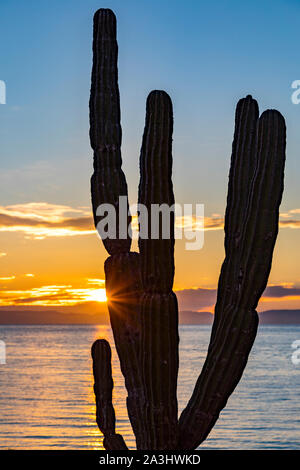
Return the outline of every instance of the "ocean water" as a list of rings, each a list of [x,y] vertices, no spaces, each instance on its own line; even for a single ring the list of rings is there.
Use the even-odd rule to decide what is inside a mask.
[[[0,326],[0,339],[6,342],[7,365],[0,365],[0,449],[102,449],[102,438],[95,422],[95,408],[92,386],[93,382],[91,367],[90,348],[94,340],[101,337],[107,338],[113,346],[111,328],[104,326]],[[294,365],[291,360],[293,341],[300,340],[300,326],[261,326],[243,377],[207,440],[201,445],[202,449],[300,449],[300,365]],[[180,366],[178,396],[181,410],[189,398],[206,354],[210,332],[210,326],[181,326],[180,331]],[[114,402],[117,418],[117,430],[122,434],[130,448],[134,448],[134,438],[130,428],[125,405],[126,393],[116,354],[113,348]]]

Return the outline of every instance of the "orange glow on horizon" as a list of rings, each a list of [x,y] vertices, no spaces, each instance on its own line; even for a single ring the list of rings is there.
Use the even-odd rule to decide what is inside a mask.
[[[0,306],[73,306],[79,304],[90,302],[107,302],[106,291],[104,287],[104,281],[97,280],[99,286],[99,281],[101,281],[101,286],[97,290],[95,287],[77,288],[70,285],[50,285],[38,287],[34,287],[30,289],[1,290]]]
[[[104,279],[103,264],[107,255],[94,227],[91,207],[47,203],[49,202],[28,202],[12,205],[0,206],[0,234],[2,246],[0,254],[0,307],[12,306],[16,307],[67,307],[80,306],[79,310],[86,308],[88,312],[94,309],[105,310],[107,299]],[[186,252],[183,241],[178,240],[175,254],[176,274],[173,290],[182,297],[181,310],[214,311],[214,297],[212,291],[216,290],[220,267],[224,259],[223,238],[223,228],[224,222],[222,212],[213,212],[204,218],[205,242],[203,249],[196,252]],[[260,301],[260,309],[300,308],[300,291],[294,290],[289,292],[289,288],[300,288],[300,280],[297,268],[299,255],[296,247],[297,237],[296,228],[300,228],[300,209],[294,208],[280,214],[281,228],[278,242],[278,248],[274,258],[271,281],[268,285],[286,288],[276,297],[263,296]],[[175,218],[176,228],[202,230],[201,220],[194,216]],[[138,230],[138,218],[133,214],[133,229]],[[133,240],[133,250],[138,250],[137,241]],[[94,235],[89,238],[80,235]],[[198,289],[204,293],[197,293]]]

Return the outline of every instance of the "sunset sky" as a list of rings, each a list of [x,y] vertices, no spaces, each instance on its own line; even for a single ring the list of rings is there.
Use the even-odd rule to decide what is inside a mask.
[[[93,13],[100,7],[113,8],[118,20],[119,68],[123,138],[122,147],[123,165],[129,189],[130,204],[136,202],[139,176],[138,160],[143,129],[146,96],[153,89],[165,89],[170,95],[174,104],[173,177],[176,203],[202,203],[205,207],[205,245],[200,251],[186,251],[184,240],[176,243],[176,272],[174,288],[177,292],[181,309],[212,311],[220,267],[224,256],[223,241],[223,224],[234,121],[235,106],[239,98],[250,94],[258,100],[261,112],[268,108],[276,108],[284,115],[287,125],[287,160],[284,198],[281,206],[280,229],[268,287],[259,305],[259,310],[300,308],[300,207],[299,192],[300,106],[291,103],[292,82],[300,78],[298,57],[300,5],[296,0],[229,1],[204,2],[200,1],[126,0],[100,2],[92,0],[38,1],[2,0],[0,7],[0,79],[5,81],[7,89],[7,105],[0,105],[0,146],[1,158],[0,181],[0,309],[25,308],[62,310],[82,309],[83,318],[105,301],[103,264],[107,254],[93,227],[91,212],[89,179],[92,173],[92,153],[89,143],[89,125],[88,104],[90,87],[92,27]]]

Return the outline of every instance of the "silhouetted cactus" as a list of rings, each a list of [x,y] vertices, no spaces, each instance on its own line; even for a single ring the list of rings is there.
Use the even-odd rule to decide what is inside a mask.
[[[117,217],[117,238],[103,240],[107,250],[111,255],[105,262],[106,287],[111,324],[128,395],[127,406],[138,449],[194,449],[206,438],[242,375],[257,331],[258,318],[255,308],[267,284],[278,227],[279,206],[282,197],[285,155],[285,123],[280,113],[270,109],[259,117],[258,104],[249,95],[237,104],[225,222],[225,258],[220,275],[213,327],[207,357],[191,398],[178,422],[176,397],[178,366],[178,309],[176,296],[172,290],[174,273],[174,214],[171,213],[169,238],[164,239],[160,228],[157,239],[151,239],[151,216],[148,210],[149,238],[139,237],[140,254],[130,252],[130,236],[118,233],[120,222]],[[118,210],[119,196],[127,196],[127,183],[121,168],[121,134],[117,63],[116,20],[112,10],[100,9],[94,16],[94,55],[90,104],[91,144],[94,151],[94,172],[91,183],[95,226],[98,222],[97,207],[103,203],[112,203]],[[172,182],[172,141],[173,119],[171,98],[163,91],[152,91],[147,99],[145,128],[140,159],[139,202],[150,209],[153,204],[174,205]],[[104,447],[114,450],[126,448],[123,438],[115,433],[115,418],[111,401],[112,381],[110,364],[110,349],[108,343],[97,341],[92,347],[98,424],[105,437]],[[130,223],[130,216],[123,214],[127,228]]]
[[[140,418],[144,411],[145,405],[144,392],[140,370],[141,334],[141,328],[139,320],[139,311],[140,298],[142,290],[140,275],[139,256],[137,252],[115,254],[108,258],[105,263],[106,286],[110,319],[117,351],[120,359],[121,370],[125,379],[125,384],[128,392],[127,405],[129,415],[134,432],[138,436],[143,435],[143,422]]]
[[[109,10],[100,9],[96,13],[94,19],[93,44],[93,63],[90,105],[90,136],[91,146],[94,151],[94,171],[91,181],[92,200],[95,225],[100,219],[96,214],[98,206],[104,203],[111,204],[118,209],[119,196],[127,196],[127,185],[125,176],[121,168],[121,139],[122,135],[120,121],[120,105],[118,83],[117,61],[118,49],[116,38],[116,20],[114,14]],[[104,246],[110,254],[129,252],[131,240],[127,232],[124,239],[104,239]],[[117,231],[119,231],[119,213],[117,209]],[[128,225],[131,219],[126,213]]]
[[[278,231],[278,223],[279,207],[282,195],[285,155],[285,125],[283,117],[276,110],[265,111],[258,120],[258,107],[255,100],[250,96],[238,102],[236,114],[236,127],[233,146],[225,224],[225,245],[226,255],[220,275],[214,322],[207,357],[193,394],[186,409],[182,413],[179,424],[180,432],[179,448],[192,449],[198,446],[207,436],[241,377],[256,335],[258,318],[255,308],[266,286],[271,266],[273,250]]]
[[[144,293],[141,298],[140,310],[142,335],[140,356],[146,406],[144,415],[146,432],[145,449],[174,449],[178,440],[177,410],[177,399],[176,395],[178,370],[178,309],[176,296],[172,291],[174,272],[174,214],[170,215],[173,219],[170,225],[170,236],[166,239],[162,239],[162,233],[158,233],[158,239],[151,239],[151,204],[166,204],[171,207],[174,203],[174,198],[171,175],[172,171],[172,142],[173,120],[172,104],[170,98],[164,91],[154,91],[148,96],[146,110],[146,120],[140,159],[140,167],[139,204],[143,204],[147,209],[148,219],[147,223],[149,238],[145,239],[139,238],[142,284]],[[156,359],[152,361],[155,354]]]
[[[111,367],[111,351],[109,343],[103,339],[95,342],[92,347],[93,367],[94,378],[95,382],[94,386],[94,390],[96,398],[96,420],[99,427],[104,436],[104,443],[107,450],[128,449],[122,437],[115,433],[115,414],[112,402],[112,397],[113,383]]]

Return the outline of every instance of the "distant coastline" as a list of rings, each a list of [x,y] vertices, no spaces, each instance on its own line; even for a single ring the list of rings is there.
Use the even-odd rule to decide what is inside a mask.
[[[103,310],[97,313],[63,312],[52,310],[15,310],[11,309],[3,310],[0,310],[0,325],[74,325],[96,325],[98,324],[109,325],[109,321],[107,313]],[[260,325],[296,325],[300,324],[300,309],[298,310],[268,310],[259,313]],[[211,325],[213,321],[213,316],[210,312],[186,311],[181,311],[179,314],[179,323],[182,325]]]

